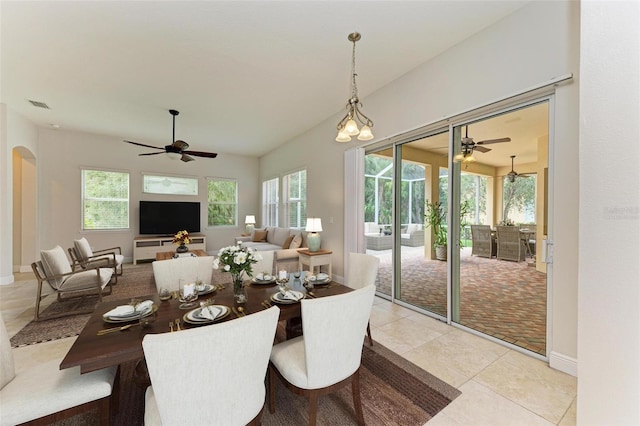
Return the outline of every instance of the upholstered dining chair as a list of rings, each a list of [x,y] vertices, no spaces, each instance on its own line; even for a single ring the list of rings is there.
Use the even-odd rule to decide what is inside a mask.
[[[491,234],[492,234],[491,229],[489,225],[471,225],[472,243],[472,255],[491,258],[496,254],[494,239]]]
[[[213,269],[213,256],[194,256],[192,257],[182,257],[174,259],[156,261],[152,262],[152,266],[157,290],[163,289],[167,289],[171,291],[179,291],[179,279],[199,279],[205,284],[211,284]]]
[[[41,316],[40,305],[43,298],[50,294],[43,294],[43,284],[45,281],[57,296],[58,302],[78,297],[81,301],[90,296],[98,296],[100,302],[107,286],[109,291],[105,294],[111,294],[111,283],[115,269],[96,267],[89,269],[74,270],[68,260],[64,251],[59,245],[54,248],[41,251],[41,260],[31,264],[32,268],[38,283],[35,310],[35,320],[47,319],[76,314],[93,312],[93,307],[87,308],[68,309],[54,314],[50,314],[45,317]],[[76,306],[81,306],[80,302]]]
[[[74,415],[82,411],[88,411],[97,407],[101,425],[109,425],[110,398],[117,369],[113,367],[80,375],[79,367],[59,370],[60,358],[16,370],[14,360],[14,355],[2,316],[0,314],[0,426],[16,425],[37,420],[36,424],[50,424]]]
[[[227,322],[172,333],[146,334],[142,343],[151,382],[145,393],[144,425],[233,425],[260,424],[261,416],[265,401],[265,377],[280,311],[276,306],[268,309]]]
[[[375,285],[375,281],[377,277],[379,267],[380,259],[376,256],[359,253],[349,253],[348,264],[348,273],[346,283],[347,286],[356,289],[371,285]],[[370,346],[373,346],[373,342],[370,329],[370,324],[368,321],[366,330]]]
[[[319,396],[331,393],[337,389],[351,383],[354,407],[358,424],[364,425],[364,418],[360,399],[359,374],[364,336],[372,305],[376,286],[370,285],[360,289],[339,295],[301,300],[301,306],[303,335],[275,345],[272,350],[269,367],[269,412],[275,412],[275,381],[278,376],[292,392],[306,397],[309,401],[309,425],[316,425],[317,401]]]
[[[254,277],[259,273],[267,273],[270,275],[274,275],[274,251],[259,251],[258,253],[263,259],[252,265],[252,271]]]
[[[117,276],[123,275],[123,263],[124,257],[122,253],[121,247],[115,247],[97,250],[93,250],[87,239],[83,238],[74,241],[74,247],[68,249],[72,262],[79,265],[84,269],[91,268],[97,266],[114,268],[114,283],[117,283]]]

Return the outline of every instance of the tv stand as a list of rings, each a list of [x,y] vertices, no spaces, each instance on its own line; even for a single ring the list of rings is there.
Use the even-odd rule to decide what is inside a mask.
[[[170,250],[173,245],[173,235],[168,236],[139,236],[134,238],[133,245],[133,264],[136,265],[138,260],[156,259],[156,253]],[[202,250],[206,251],[206,237],[202,234],[191,234],[190,237],[191,241],[188,245],[190,250]]]

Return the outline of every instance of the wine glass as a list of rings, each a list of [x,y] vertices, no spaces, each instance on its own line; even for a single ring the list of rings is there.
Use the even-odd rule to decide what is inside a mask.
[[[188,309],[196,306],[196,302],[198,298],[198,293],[195,282],[191,280],[180,280],[180,294],[179,301],[182,302],[179,306],[180,309]]]
[[[276,281],[278,284],[279,288],[282,293],[286,292],[289,288],[287,284],[288,284],[290,277],[288,272],[286,269],[283,269],[279,270],[276,277]]]

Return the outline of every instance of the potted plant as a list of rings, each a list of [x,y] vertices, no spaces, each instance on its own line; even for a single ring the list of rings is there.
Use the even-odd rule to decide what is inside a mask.
[[[446,213],[442,204],[440,201],[434,202],[427,200],[425,202],[425,218],[426,226],[432,228],[434,236],[433,245],[435,252],[436,259],[441,260],[447,260],[447,236]],[[470,204],[468,200],[462,203],[460,207],[460,226],[462,227],[466,225],[465,218],[470,210]]]

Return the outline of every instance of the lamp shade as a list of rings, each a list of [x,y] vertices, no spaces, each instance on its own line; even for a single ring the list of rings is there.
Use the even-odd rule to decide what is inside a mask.
[[[245,220],[245,224],[250,224],[255,225],[256,222],[255,215],[246,215]]]
[[[320,232],[322,231],[321,218],[307,218],[307,221],[305,231],[310,232]]]

